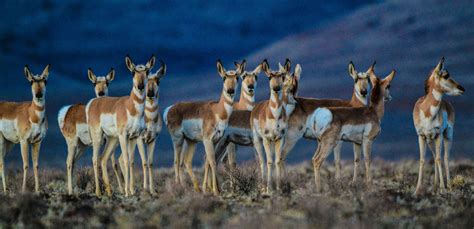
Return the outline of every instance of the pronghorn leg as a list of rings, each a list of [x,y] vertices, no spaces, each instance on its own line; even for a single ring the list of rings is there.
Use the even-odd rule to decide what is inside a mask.
[[[448,127],[445,131],[444,136],[443,134],[444,139],[443,143],[444,147],[444,164],[446,175],[446,181],[448,188],[451,188],[451,183],[449,167],[449,159],[451,147],[452,143],[453,131],[452,127]]]
[[[107,166],[107,162],[115,148],[116,148],[117,143],[117,139],[115,138],[107,138],[106,147],[105,145],[104,153],[101,159],[101,167],[103,180],[107,194],[108,196],[112,196],[112,192],[108,175]]]
[[[266,193],[269,194],[270,194],[272,187],[271,180],[272,182],[272,175],[273,157],[271,143],[265,138],[263,138],[263,143],[266,155],[267,167],[267,172],[266,189]]]
[[[26,190],[26,185],[27,173],[29,165],[28,154],[29,154],[28,149],[29,151],[29,146],[28,142],[24,141],[22,141],[20,142],[21,148],[21,153],[23,161],[23,179],[22,188],[22,192],[25,192]]]
[[[232,169],[236,168],[236,148],[235,144],[231,143],[229,143],[226,149],[227,153],[227,161],[230,168]]]
[[[431,138],[428,142],[428,146],[432,154],[433,161],[435,162],[434,164],[434,168],[435,172],[434,177],[433,191],[436,192],[437,192],[439,185],[438,186],[439,182],[438,168],[436,164],[436,158],[435,147],[435,143]]]
[[[3,188],[3,192],[6,194],[7,193],[6,180],[5,173],[4,156],[6,155],[7,151],[7,144],[8,144],[1,134],[0,135],[0,170],[2,181]]]
[[[284,143],[284,138],[280,139],[275,142],[275,155],[276,173],[277,179],[276,177],[277,189],[280,190],[281,190],[281,186],[282,172],[284,160],[282,160],[282,150]]]
[[[191,179],[193,184],[193,186],[196,192],[201,192],[201,190],[199,186],[199,184],[194,174],[192,167],[192,160],[195,152],[196,142],[186,141],[187,147],[186,146],[187,151],[184,151],[183,157],[183,161],[187,172]]]
[[[358,175],[359,166],[361,154],[362,148],[363,147],[359,144],[354,143],[353,147],[354,151],[354,165],[353,174],[352,185],[355,185],[357,181]]]
[[[41,142],[37,142],[33,144],[32,145],[32,159],[34,176],[35,184],[35,192],[38,193],[39,191],[39,180],[38,167],[39,155],[41,144]]]
[[[111,162],[115,177],[119,188],[119,192],[122,194],[124,194],[124,192],[122,184],[122,178],[124,177],[121,177],[119,171],[118,172],[118,167],[115,156],[115,150],[117,146],[117,143],[114,148],[113,150],[112,148],[111,158]],[[123,173],[123,168],[121,167],[122,175]],[[123,164],[123,163],[121,164],[122,166]],[[120,164],[120,160],[119,163]]]
[[[437,136],[436,140],[435,138],[435,143],[436,157],[435,159],[436,165],[438,169],[439,178],[440,190],[441,193],[445,193],[446,191],[443,175],[441,161],[441,150],[442,138],[441,136]]]
[[[96,131],[90,128],[90,132],[92,141],[93,153],[92,158],[94,174],[95,184],[95,192],[97,196],[100,196],[101,194],[100,186],[99,181],[99,159],[100,149],[103,141],[102,134],[101,130]]]
[[[335,178],[336,180],[340,180],[341,178],[341,153],[342,141],[339,141],[334,149],[334,154],[335,172]]]
[[[142,138],[141,137],[137,139],[137,143],[139,154],[141,158],[143,174],[143,187],[144,191],[146,191],[148,190],[147,181],[147,162],[146,155],[144,143]]]
[[[72,182],[72,177],[74,166],[76,154],[77,147],[77,139],[68,139],[66,140],[68,153],[66,165],[67,165],[67,170],[68,190],[68,194],[71,195],[72,195],[73,191]]]
[[[364,138],[363,140],[363,144],[362,144],[364,156],[365,168],[366,172],[365,170],[366,183],[367,187],[370,187],[372,183],[371,166],[371,155],[372,145],[372,141],[373,140]]]
[[[285,172],[286,158],[290,151],[293,149],[297,142],[300,137],[301,136],[291,136],[292,131],[288,131],[286,137],[285,135],[285,140],[282,151],[282,173],[284,176]]]
[[[219,193],[217,185],[216,163],[215,156],[214,145],[212,141],[208,139],[206,139],[203,141],[205,149],[207,161],[208,161],[211,168],[211,172],[212,186],[213,192],[216,196]]]
[[[315,154],[312,159],[314,172],[315,176],[316,192],[321,192],[322,190],[320,174],[320,169],[322,165],[328,156],[333,150],[333,149],[336,145],[336,143],[334,142],[326,142],[323,140],[318,143],[318,147]]]
[[[125,196],[128,197],[129,195],[129,164],[128,147],[127,142],[128,144],[128,140],[126,135],[122,135],[118,137],[120,138],[119,139],[120,146],[122,153],[121,157],[120,155],[122,161],[119,163],[123,163],[123,168],[124,186]]]
[[[154,153],[155,149],[156,139],[155,139],[147,145],[148,159],[148,168],[149,176],[148,174],[149,180],[149,190],[151,194],[156,194],[155,187],[154,188],[153,170]]]
[[[257,159],[260,167],[261,177],[262,185],[265,181],[265,172],[264,159],[261,139],[257,134],[255,131],[253,134],[253,142],[255,150],[257,154]]]
[[[210,165],[207,159],[207,156],[205,156],[204,161],[204,175],[202,187],[202,192],[206,193],[208,190],[210,183],[212,183],[213,182],[208,182],[209,177]]]
[[[181,138],[174,138],[172,137],[173,142],[174,154],[174,164],[175,176],[175,180],[177,184],[181,184],[180,173],[181,159],[181,155],[184,142],[184,140],[181,136]]]
[[[423,168],[425,161],[426,143],[424,137],[420,136],[418,136],[419,148],[420,153],[419,170],[418,179],[416,188],[415,193],[415,195],[417,195],[421,194],[422,183],[423,169]]]
[[[135,150],[137,143],[137,139],[130,139],[128,145],[129,167],[130,166],[129,172],[130,176],[130,181],[129,186],[130,184],[130,194],[133,195],[135,194],[135,184],[134,179],[135,181],[134,170],[134,164]]]

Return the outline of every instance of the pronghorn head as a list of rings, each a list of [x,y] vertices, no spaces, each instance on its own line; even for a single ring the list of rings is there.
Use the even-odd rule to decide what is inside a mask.
[[[283,83],[284,93],[288,101],[288,103],[293,104],[297,103],[296,102],[295,98],[297,95],[298,86],[302,70],[300,64],[297,64],[295,68],[295,72],[294,73],[290,73],[288,72],[285,78],[284,85]]]
[[[242,90],[249,95],[253,96],[257,85],[257,78],[260,72],[261,72],[262,64],[259,64],[254,70],[250,72],[246,71],[241,75],[242,81]],[[235,62],[236,66],[239,63]]]
[[[132,73],[133,77],[133,81],[134,89],[135,87],[138,91],[143,92],[145,88],[145,82],[147,78],[149,72],[153,67],[155,63],[155,57],[153,54],[150,59],[145,65],[139,64],[140,65],[135,65],[129,56],[128,54],[125,59],[126,65],[130,72]]]
[[[376,76],[373,72],[369,74],[369,78],[371,82],[373,88],[371,94],[371,101],[373,102],[377,101],[380,97],[378,96],[383,96],[384,101],[391,101],[392,97],[390,93],[390,89],[391,83],[396,73],[397,72],[393,69],[389,75],[388,75],[382,80]]]
[[[96,97],[108,96],[108,89],[109,83],[114,79],[115,73],[115,71],[112,67],[110,71],[106,76],[96,76],[93,72],[91,68],[89,68],[88,71],[88,77],[93,84],[94,86]]]
[[[376,62],[373,63],[366,72],[357,72],[354,65],[352,61],[351,61],[348,68],[350,76],[353,78],[354,82],[354,91],[356,95],[356,96],[362,103],[367,104],[367,98],[369,87],[369,76],[370,74],[374,74],[374,69]]]
[[[290,72],[291,68],[291,63],[289,59],[286,59],[285,65],[283,67],[280,63],[279,66],[279,71],[272,71],[269,66],[268,61],[265,59],[262,63],[262,69],[269,79],[270,81],[270,88],[273,92],[280,93],[283,85],[283,82],[287,74]]]
[[[161,67],[154,73],[152,73],[148,75],[148,79],[146,87],[146,96],[148,100],[152,100],[156,98],[157,98],[159,90],[160,81],[162,77],[166,74],[166,64],[162,61],[160,59]]]
[[[444,69],[444,58],[443,56],[437,65],[433,70],[431,74],[425,82],[425,94],[429,93],[429,89],[431,88],[441,93],[450,95],[455,96],[460,95],[464,93],[465,89],[454,80],[446,69]]]
[[[50,64],[48,64],[44,69],[41,75],[33,75],[27,65],[24,68],[24,73],[27,79],[31,84],[31,88],[33,96],[35,100],[42,101],[44,98],[46,92],[46,88],[47,80],[49,73]]]
[[[225,96],[232,101],[234,100],[235,90],[236,90],[238,78],[244,73],[245,66],[246,64],[246,60],[244,59],[241,64],[235,63],[236,69],[227,71],[223,66],[220,60],[217,61],[217,68],[218,74],[223,78],[224,82],[223,88]]]

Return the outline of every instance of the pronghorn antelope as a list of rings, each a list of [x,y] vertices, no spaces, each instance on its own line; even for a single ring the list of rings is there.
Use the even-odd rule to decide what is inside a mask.
[[[255,91],[257,84],[257,79],[258,75],[261,71],[261,64],[259,64],[253,71],[249,72],[245,71],[241,76],[242,80],[241,92],[240,96],[239,101],[233,105],[234,111],[239,110],[243,110],[250,111],[254,109],[255,103]],[[231,168],[235,168],[236,164],[236,157],[235,153],[236,147],[233,143],[229,143],[227,147],[227,162]],[[235,63],[236,65],[239,63]]]
[[[174,148],[174,164],[176,180],[177,183],[182,183],[181,178],[181,153],[187,171],[192,180],[195,191],[200,191],[199,185],[195,176],[192,170],[192,160],[194,153],[196,143],[202,141],[204,145],[206,153],[206,157],[209,162],[211,169],[212,186],[214,194],[218,193],[217,185],[215,156],[214,145],[223,135],[232,112],[235,92],[238,78],[244,72],[245,64],[245,59],[241,64],[236,66],[236,70],[228,71],[223,67],[221,61],[217,60],[217,69],[219,74],[223,80],[223,88],[219,102],[212,101],[192,102],[180,102],[165,109],[164,116],[165,122],[171,136]]]
[[[104,97],[91,99],[86,107],[86,115],[92,141],[93,151],[93,155],[92,159],[93,163],[95,178],[95,191],[97,196],[101,195],[99,184],[99,166],[98,162],[99,158],[99,151],[105,136],[106,144],[103,155],[101,159],[101,166],[103,179],[108,196],[112,194],[106,166],[108,159],[119,142],[122,154],[123,154],[124,184],[125,195],[134,194],[134,190],[129,185],[129,153],[135,148],[137,139],[145,127],[144,119],[145,101],[145,85],[147,76],[150,70],[155,65],[155,58],[154,54],[145,65],[135,65],[127,54],[125,59],[126,65],[133,77],[133,85],[130,96],[118,97]]]
[[[317,108],[309,121],[311,123],[313,134],[318,138],[318,147],[312,159],[315,177],[316,188],[318,192],[321,191],[320,172],[320,168],[323,163],[329,154],[340,141],[350,141],[362,145],[364,155],[366,174],[366,181],[367,185],[371,184],[371,176],[370,169],[372,144],[374,140],[379,134],[381,129],[380,126],[384,113],[384,102],[391,100],[390,90],[390,85],[395,75],[395,69],[388,76],[382,80],[375,76],[373,72],[368,75],[372,85],[372,89],[370,97],[370,105],[367,107],[360,107],[356,108],[348,107],[341,107]]]
[[[311,130],[311,124],[309,119],[317,108],[322,107],[363,107],[367,105],[367,97],[369,85],[369,75],[373,73],[375,64],[372,64],[366,72],[357,72],[352,62],[350,62],[348,68],[349,74],[354,81],[354,87],[351,100],[331,99],[320,99],[297,97],[297,87],[291,95],[296,102],[293,106],[293,111],[288,122],[288,131],[285,140],[285,144],[282,151],[281,168],[284,172],[284,167],[287,155],[294,147],[298,141],[302,138],[312,139],[316,140],[317,138]],[[357,177],[357,172],[361,149],[361,144],[354,143],[354,169],[353,182],[355,182]],[[336,178],[340,178],[340,160],[341,142],[339,142],[334,149],[335,162],[336,168]],[[301,73],[301,67],[298,72],[300,73],[295,75],[298,83]]]
[[[145,129],[138,139],[137,144],[142,163],[143,175],[143,186],[144,190],[149,190],[152,195],[156,193],[154,186],[152,166],[153,166],[153,159],[156,141],[158,135],[162,129],[162,119],[159,110],[158,99],[159,101],[159,87],[161,79],[166,73],[166,66],[161,60],[161,68],[154,73],[148,75],[148,80],[146,86],[146,90],[145,113],[144,117],[145,121]],[[134,164],[134,149],[129,152],[130,162],[130,186],[133,190],[134,184],[133,166]],[[119,160],[120,160],[122,171],[124,168],[123,153]],[[146,155],[148,152],[148,158]],[[145,143],[146,145],[146,151],[145,148]]]
[[[38,164],[38,160],[41,142],[46,134],[48,126],[45,114],[45,99],[47,79],[48,78],[50,65],[47,65],[41,75],[33,75],[27,65],[24,68],[24,73],[27,79],[31,84],[31,90],[33,98],[31,102],[24,102],[20,103],[10,102],[0,102],[0,170],[2,177],[3,189],[5,193],[7,192],[5,173],[4,158],[14,145],[19,143],[21,146],[21,153],[23,161],[23,175],[22,192],[26,191],[26,178],[29,165],[29,148],[31,143],[33,167],[35,182],[35,192],[39,192]]]
[[[465,89],[456,82],[444,68],[444,56],[425,81],[425,96],[418,99],[414,107],[413,114],[414,123],[418,136],[420,154],[419,173],[417,185],[415,193],[416,195],[420,194],[422,186],[422,177],[426,146],[427,143],[435,159],[435,174],[434,187],[436,188],[438,181],[440,186],[441,192],[445,192],[445,188],[441,162],[441,146],[444,142],[444,164],[446,175],[446,180],[448,187],[450,184],[449,161],[449,155],[453,137],[453,129],[455,117],[454,109],[451,104],[443,99],[444,94],[455,96],[463,94]]]
[[[291,62],[287,59],[284,67],[280,65],[279,71],[272,71],[269,67],[267,60],[264,60],[262,64],[262,69],[269,79],[270,95],[270,99],[258,103],[251,112],[250,123],[252,129],[253,143],[257,153],[262,175],[262,180],[265,180],[264,173],[264,163],[262,147],[262,142],[264,147],[266,155],[267,167],[266,192],[270,194],[271,186],[273,155],[274,151],[277,162],[281,155],[281,150],[284,144],[284,139],[287,128],[287,123],[286,106],[282,91],[284,81],[288,77],[291,66]],[[277,166],[277,181],[280,181],[280,171]],[[279,182],[277,182],[277,187],[279,187]]]
[[[87,124],[85,105],[83,104],[76,104],[72,105],[67,105],[60,109],[58,116],[58,121],[61,132],[66,140],[68,153],[67,162],[68,193],[72,195],[72,175],[75,163],[82,155],[88,146],[92,145],[92,141],[89,132],[89,128]],[[90,68],[88,70],[88,76],[94,87],[96,97],[108,96],[108,88],[110,83],[114,78],[115,72],[112,68],[106,76],[96,76]],[[115,163],[113,163],[116,176],[118,178],[117,168]]]

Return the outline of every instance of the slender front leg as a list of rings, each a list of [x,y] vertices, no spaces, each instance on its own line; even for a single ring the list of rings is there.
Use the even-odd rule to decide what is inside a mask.
[[[361,154],[362,148],[363,147],[359,144],[354,143],[353,145],[354,153],[354,165],[353,174],[352,185],[355,185],[357,181],[358,175],[359,166]]]
[[[294,132],[290,130],[288,130],[287,134],[285,137],[285,139],[282,151],[282,161],[283,161],[281,169],[282,169],[282,174],[285,174],[286,168],[285,170],[286,162],[286,158],[288,154],[289,154],[296,144],[297,142],[301,137],[302,136],[297,136],[294,134],[290,134]]]
[[[133,195],[135,194],[135,186],[134,177],[135,179],[134,172],[134,162],[135,150],[137,142],[137,141],[136,137],[135,139],[129,139],[128,144],[129,165],[130,167],[129,171],[130,177],[130,194]]]
[[[272,187],[271,188],[272,175],[273,157],[273,153],[271,149],[270,141],[265,138],[263,138],[263,143],[266,155],[267,167],[266,193],[269,194],[270,194]]]
[[[128,140],[126,135],[123,135],[119,136],[119,141],[122,153],[121,158],[121,163],[123,163],[123,170],[124,184],[125,196],[128,197],[129,195],[130,186],[129,185],[129,164],[128,147],[127,142],[128,144]]]
[[[101,194],[101,192],[99,184],[99,166],[98,162],[99,158],[99,152],[101,145],[101,140],[93,141],[93,153],[92,158],[94,174],[95,182],[95,190],[96,196],[100,196]],[[97,139],[95,138],[94,138],[93,139]]]
[[[28,149],[29,151],[29,145],[27,141],[22,141],[20,142],[21,148],[21,153],[23,161],[23,179],[22,188],[22,192],[25,192],[26,190],[26,185],[27,173],[29,165],[28,154],[29,154]]]
[[[278,190],[281,190],[281,185],[282,173],[284,161],[282,157],[282,150],[284,143],[284,138],[280,139],[275,142],[275,157],[276,157],[275,161],[276,165],[277,187]]]
[[[341,153],[342,141],[340,141],[336,146],[334,149],[334,154],[335,172],[335,178],[336,180],[340,180],[341,178]]]
[[[365,163],[366,177],[366,183],[367,187],[370,187],[372,183],[371,168],[371,155],[372,145],[372,141],[373,140],[364,138],[363,141],[362,148],[363,146],[364,159]]]
[[[449,159],[450,151],[452,143],[452,138],[448,137],[447,138],[445,135],[443,144],[444,146],[444,164],[446,175],[446,180],[448,188],[451,188],[451,183],[449,167]],[[452,136],[452,133],[451,134]]]
[[[67,163],[67,170],[68,190],[68,194],[71,195],[72,195],[73,190],[72,183],[72,176],[74,165],[74,161],[75,157],[77,140],[67,140],[66,143],[67,143],[67,147],[68,153],[67,160],[66,165]]]
[[[204,162],[204,176],[202,186],[202,192],[206,193],[208,190],[208,179],[209,175],[210,165],[208,161],[206,156],[205,155]]]
[[[422,184],[423,168],[425,161],[426,143],[424,137],[423,137],[419,135],[418,137],[419,149],[420,153],[419,170],[418,179],[416,188],[415,193],[415,195],[419,195],[421,194]]]
[[[231,169],[235,169],[236,167],[236,148],[235,144],[231,143],[229,143],[226,149],[227,153],[227,159],[228,164]]]
[[[253,133],[253,142],[255,150],[257,154],[257,160],[259,164],[260,168],[262,184],[263,183],[265,182],[265,174],[264,159],[262,146],[261,139],[255,131]]]
[[[139,154],[141,158],[143,174],[143,188],[146,192],[148,188],[147,183],[147,162],[144,143],[142,138],[141,137],[137,139],[137,143]]]
[[[148,158],[148,166],[149,176],[148,174],[149,180],[149,190],[151,194],[156,194],[155,188],[154,186],[153,171],[154,153],[155,149],[156,139],[152,140],[147,146]]]
[[[322,190],[320,173],[320,169],[327,157],[333,150],[336,144],[336,143],[332,142],[328,140],[322,140],[318,142],[318,147],[312,160],[314,172],[315,174],[316,192],[321,192]]]
[[[208,161],[211,168],[211,173],[212,185],[213,193],[216,195],[220,194],[219,193],[217,185],[216,163],[215,156],[214,145],[211,139],[204,139],[203,143],[205,148],[207,161]]]
[[[5,170],[4,161],[4,157],[6,154],[7,148],[6,144],[7,144],[4,139],[3,136],[2,137],[0,133],[0,171],[2,179],[3,189],[3,191],[6,195],[7,191],[6,183]]]
[[[193,184],[194,190],[197,192],[201,192],[198,181],[194,174],[192,167],[192,162],[195,151],[196,144],[195,142],[187,141],[186,140],[187,148],[186,146],[187,151],[184,152],[183,157],[185,167],[187,172],[190,177]]]
[[[175,181],[177,184],[181,184],[180,179],[180,163],[182,149],[184,142],[183,138],[174,138],[172,137],[174,152],[174,163],[175,177]]]
[[[35,185],[35,192],[38,193],[39,191],[39,180],[38,167],[39,155],[41,144],[41,142],[37,142],[32,144],[32,158],[34,175]]]
[[[103,180],[107,194],[108,196],[112,196],[112,192],[107,169],[107,162],[115,148],[116,148],[117,143],[117,139],[115,138],[108,138],[106,144],[103,155],[101,159],[101,167]]]
[[[441,136],[437,136],[436,141],[435,139],[436,154],[436,158],[435,160],[438,171],[439,176],[440,188],[440,192],[445,194],[446,190],[443,175],[441,161],[441,144],[442,140]]]
[[[436,156],[436,152],[435,147],[436,149],[435,143],[433,139],[429,139],[428,141],[428,145],[430,150],[432,154],[432,156],[434,163],[434,167],[435,173],[434,178],[433,191],[436,192],[437,192],[439,185],[438,186],[439,182],[438,168],[435,160]],[[425,139],[426,141],[426,138]]]
[[[118,167],[115,156],[115,152],[117,145],[117,143],[113,150],[112,148],[111,159],[112,166],[114,173],[119,188],[119,192],[122,194],[124,194],[124,192],[122,184],[122,180],[120,179],[124,178],[120,176],[118,169]],[[121,165],[122,175],[123,173],[123,169]],[[120,165],[120,160],[119,163]]]

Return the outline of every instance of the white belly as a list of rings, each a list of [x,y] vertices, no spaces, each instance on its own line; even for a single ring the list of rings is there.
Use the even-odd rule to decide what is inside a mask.
[[[420,112],[420,122],[418,126],[417,124],[417,133],[420,135],[424,136],[429,139],[433,139],[441,133],[447,128],[447,113],[443,112],[441,117],[437,116],[436,117],[432,119],[428,118],[425,117],[423,112]]]
[[[127,134],[129,138],[134,138],[139,137],[143,130],[144,130],[145,126],[144,118],[143,117],[139,117],[133,116],[128,115],[128,120],[126,130]]]
[[[202,132],[203,120],[201,119],[190,119],[188,120],[184,120],[182,126],[183,132],[186,137],[192,140],[201,141],[202,141]]]
[[[370,124],[361,124],[357,125],[344,125],[341,130],[341,139],[347,141],[355,142],[361,144],[364,134],[368,133],[371,131],[372,125]]]
[[[16,118],[15,120],[11,120],[3,119],[1,120],[0,121],[0,129],[5,139],[6,139],[11,142],[15,143],[19,143],[20,140],[18,135],[18,131],[16,123]]]
[[[287,125],[283,120],[279,119],[269,119],[265,121],[265,125],[261,127],[258,128],[258,131],[261,136],[271,141],[275,141],[284,137],[286,133]]]
[[[89,128],[87,124],[76,124],[76,133],[81,142],[85,145],[91,145],[92,143],[91,136],[90,138]]]
[[[100,117],[100,122],[102,130],[106,136],[118,137],[118,131],[116,123],[116,115],[112,114],[101,114]]]

